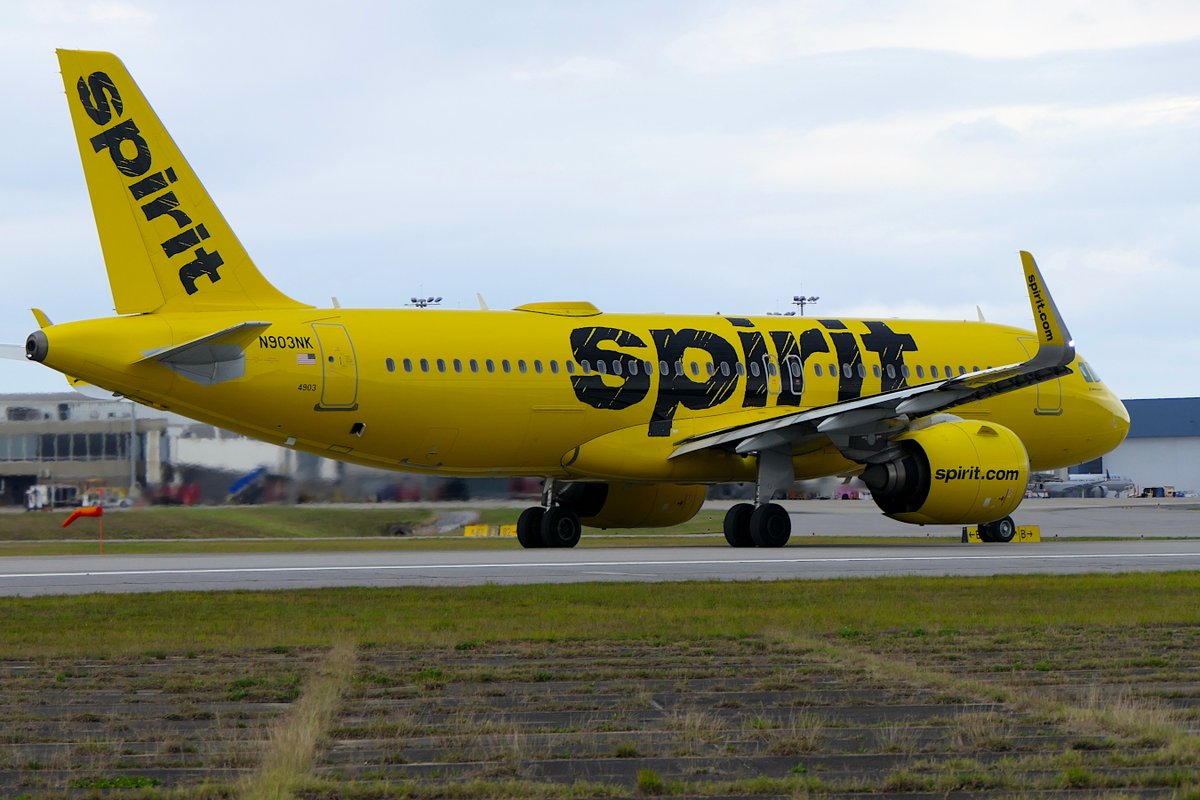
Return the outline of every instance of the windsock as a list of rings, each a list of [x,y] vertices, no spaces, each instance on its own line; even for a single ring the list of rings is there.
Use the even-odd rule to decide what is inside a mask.
[[[63,529],[70,525],[79,517],[99,517],[103,516],[103,506],[89,506],[75,509],[62,524]]]

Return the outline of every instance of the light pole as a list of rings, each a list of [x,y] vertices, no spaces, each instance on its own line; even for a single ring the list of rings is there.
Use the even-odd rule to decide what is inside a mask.
[[[819,297],[811,296],[806,297],[801,295],[795,295],[792,302],[799,307],[801,316],[804,316],[805,305],[807,305],[816,303],[819,299]]]
[[[437,305],[442,301],[442,297],[432,297],[425,297],[427,298],[412,297],[410,302],[405,305],[414,306],[418,308],[424,308]]]

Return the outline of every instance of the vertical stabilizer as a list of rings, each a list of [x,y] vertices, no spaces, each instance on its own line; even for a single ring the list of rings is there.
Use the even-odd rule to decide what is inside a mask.
[[[257,269],[120,60],[110,53],[58,50],[58,56],[116,310],[120,314],[178,311],[293,308],[303,306],[272,286]]]

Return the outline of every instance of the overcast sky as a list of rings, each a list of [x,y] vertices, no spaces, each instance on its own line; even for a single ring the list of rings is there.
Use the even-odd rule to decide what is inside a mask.
[[[0,129],[0,232],[5,278],[0,342],[19,343],[37,326],[27,309],[41,306],[55,322],[109,315],[112,305],[54,51],[55,47],[110,50],[121,57],[265,275],[297,300],[324,305],[335,294],[343,306],[402,306],[412,295],[442,295],[446,306],[474,307],[476,291],[495,309],[537,300],[588,299],[604,310],[751,314],[788,310],[794,294],[819,295],[818,315],[974,319],[978,304],[989,320],[1030,326],[1017,250],[1033,251],[1081,350],[1121,397],[1200,396],[1200,201],[1200,11],[1193,0],[1042,2],[487,2],[184,2],[8,0],[0,29],[6,123]],[[35,364],[0,363],[1,391],[59,391],[62,377]]]

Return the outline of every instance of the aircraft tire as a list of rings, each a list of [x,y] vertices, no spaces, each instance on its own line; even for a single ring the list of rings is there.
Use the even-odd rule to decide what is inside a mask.
[[[541,531],[541,524],[546,512],[546,508],[538,507],[530,507],[521,512],[517,522],[517,539],[524,549],[544,547]]]
[[[989,524],[989,526],[992,537],[991,541],[1004,543],[1011,542],[1016,534],[1016,526],[1011,517],[1007,517]]]
[[[555,506],[545,510],[540,526],[541,537],[543,546],[550,547],[573,548],[579,541],[581,534],[581,523],[578,516],[573,510],[560,506]]]
[[[767,503],[754,509],[749,526],[751,536],[756,545],[760,547],[784,547],[790,538],[791,526],[790,517],[783,507],[774,503]]]
[[[755,547],[755,542],[750,533],[750,521],[754,511],[753,505],[746,503],[739,503],[732,506],[727,512],[724,519],[724,534],[729,545],[733,547]]]

